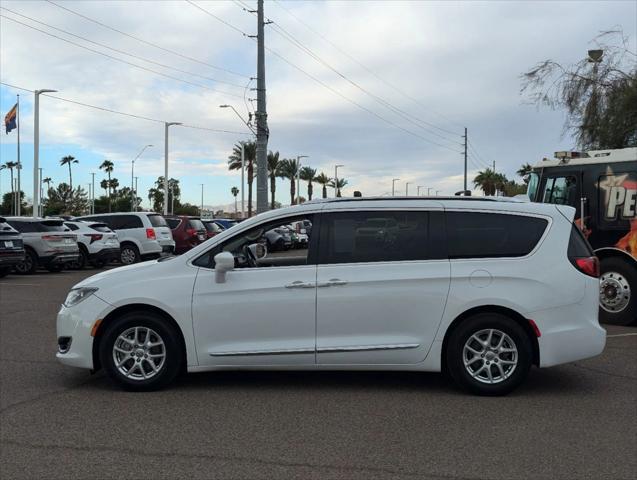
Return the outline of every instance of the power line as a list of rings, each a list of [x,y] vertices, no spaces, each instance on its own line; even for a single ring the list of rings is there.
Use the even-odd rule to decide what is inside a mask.
[[[135,58],[161,67],[194,76],[211,81],[241,88],[245,87],[241,84],[229,82],[202,75],[161,63],[106,45],[75,34],[30,17],[19,13],[5,7],[0,7],[0,8],[20,17],[24,18],[36,23],[71,36],[112,51]]]
[[[245,37],[249,37],[251,36],[237,27],[231,24],[220,17],[205,9],[194,2],[190,0],[185,0],[185,1],[198,9],[208,15],[214,18],[225,25],[232,29],[236,31]]]
[[[134,67],[164,77],[186,84],[207,90],[238,98],[243,98],[239,95],[214,89],[204,85],[186,80],[139,65],[90,48],[56,35],[19,21],[5,15],[0,14],[1,17],[57,39],[108,58]]]
[[[319,84],[350,103],[372,115],[384,122],[407,133],[420,139],[440,147],[459,153],[461,152],[446,145],[439,143],[401,126],[388,119],[348,97],[290,61],[272,49],[266,46],[266,50]],[[247,37],[253,38],[241,30],[215,15],[195,4],[190,0],[184,0],[198,8],[205,13],[227,25]]]
[[[248,76],[226,68],[217,66],[201,60],[188,56],[167,48],[161,46],[125,32],[96,20],[71,9],[56,3],[50,0],[45,0],[49,3],[72,14],[82,18],[93,23],[120,34],[133,39],[141,43],[145,44],[187,60],[221,71],[245,78],[251,78]]]
[[[316,30],[296,15],[289,9],[282,4],[279,0],[274,0],[275,3],[289,15],[309,30],[334,48],[350,60],[358,65],[379,80],[406,98],[419,106],[424,110],[429,111],[435,114],[449,122],[460,126],[457,122],[423,104],[415,98],[407,94],[404,90],[381,77],[375,72],[364,64],[345,51],[327,37]],[[457,133],[422,120],[420,120],[435,129],[457,136]]]
[[[483,158],[471,142],[469,140],[468,144],[469,148],[473,151],[473,153],[477,158],[482,163],[488,168],[492,168],[491,167],[488,162],[483,159]]]
[[[120,111],[108,108],[85,103],[51,94],[41,94],[44,96],[81,106],[115,114],[157,123],[165,123],[165,120],[158,119]],[[182,127],[200,130],[204,130],[219,133],[224,133],[238,135],[244,135],[248,132],[242,132],[210,128],[186,124],[181,124]],[[1,84],[14,89],[32,93],[35,91],[29,89],[4,82],[0,82]]]

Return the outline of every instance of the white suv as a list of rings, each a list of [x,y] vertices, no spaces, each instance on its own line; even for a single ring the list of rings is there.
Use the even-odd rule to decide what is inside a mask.
[[[80,253],[80,258],[70,266],[76,269],[83,269],[88,263],[96,268],[101,268],[109,262],[113,260],[119,260],[120,256],[120,246],[117,235],[105,223],[77,221],[65,221],[64,225],[77,235],[77,240]]]
[[[509,392],[523,381],[532,365],[546,367],[598,355],[604,348],[606,335],[598,322],[598,263],[586,241],[573,224],[574,208],[497,199],[448,198],[444,199],[340,199],[307,203],[258,215],[220,234],[179,257],[171,257],[125,269],[107,271],[82,281],[72,289],[57,317],[58,359],[65,364],[91,369],[102,368],[125,389],[152,390],[170,383],[182,369],[192,372],[222,369],[389,370],[448,371],[458,385],[478,394],[497,395]],[[312,222],[309,244],[304,249],[267,252],[265,233],[296,221]]]
[[[76,218],[76,220],[101,222],[107,224],[109,228],[117,233],[120,244],[120,260],[122,264],[127,265],[150,259],[155,259],[165,254],[174,252],[175,246],[171,230],[162,215],[151,212],[131,212],[129,213],[118,213],[98,214]]]

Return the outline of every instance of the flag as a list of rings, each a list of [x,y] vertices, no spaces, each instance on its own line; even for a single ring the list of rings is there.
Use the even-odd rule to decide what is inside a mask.
[[[5,115],[5,124],[6,134],[7,134],[12,130],[16,128],[17,128],[17,102],[12,109]]]

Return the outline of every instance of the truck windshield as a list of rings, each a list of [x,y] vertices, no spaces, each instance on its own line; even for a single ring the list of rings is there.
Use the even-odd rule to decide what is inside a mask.
[[[527,190],[527,195],[531,201],[536,201],[536,196],[538,188],[539,182],[539,175],[532,171],[529,175],[529,180]]]

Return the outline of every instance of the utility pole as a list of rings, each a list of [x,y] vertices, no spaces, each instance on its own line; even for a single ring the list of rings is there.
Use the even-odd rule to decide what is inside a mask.
[[[464,190],[466,193],[467,189],[467,150],[468,142],[467,129],[465,126],[464,131],[464,183]]]
[[[34,90],[34,157],[33,180],[33,198],[32,217],[37,218],[40,209],[39,204],[40,203],[38,182],[39,170],[39,98],[42,93],[56,92],[56,90],[46,89]]]
[[[257,186],[257,213],[261,213],[268,210],[268,197],[267,146],[269,133],[267,123],[266,94],[265,74],[264,31],[264,4],[263,0],[257,0],[257,19],[258,23],[257,34],[257,111],[255,112],[257,129],[256,142]]]
[[[92,185],[91,192],[92,190],[91,199],[91,214],[95,214],[95,208],[94,210],[95,200],[95,173],[91,171],[92,181]]]
[[[201,203],[200,214],[200,218],[203,214],[204,194],[204,185],[202,182],[201,187]]]
[[[392,178],[392,196],[395,196],[395,182],[401,179],[397,178],[394,178],[393,180]]]
[[[40,199],[44,198],[43,197],[42,184],[43,176],[42,171],[43,173],[43,168],[39,166],[39,191]],[[40,209],[39,216],[43,216],[44,209],[42,201],[40,203]]]
[[[406,196],[408,196],[409,195],[408,190],[409,184],[413,182],[406,182]]]

